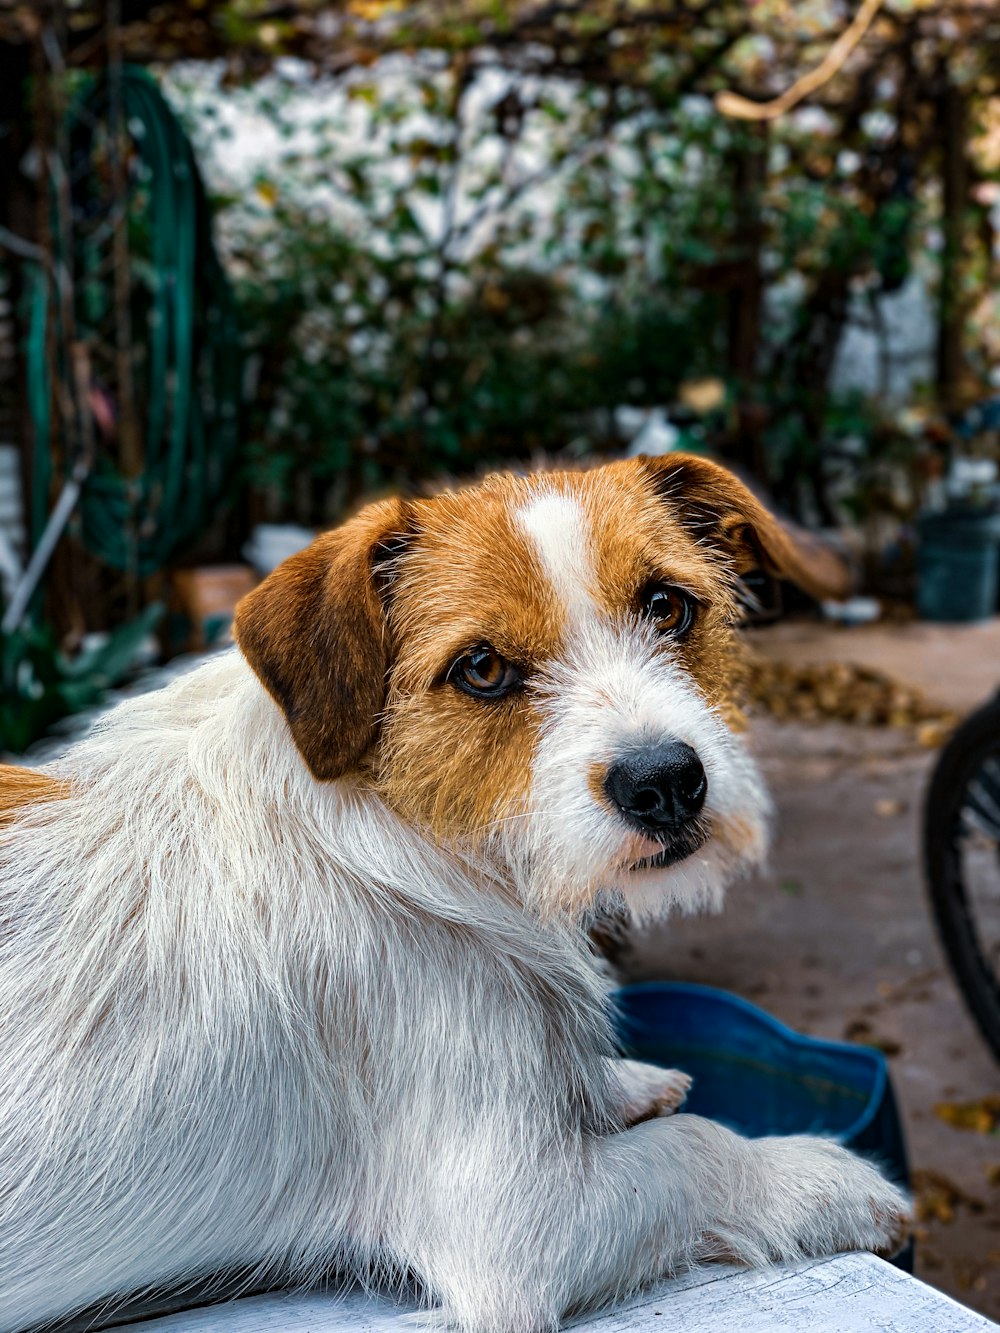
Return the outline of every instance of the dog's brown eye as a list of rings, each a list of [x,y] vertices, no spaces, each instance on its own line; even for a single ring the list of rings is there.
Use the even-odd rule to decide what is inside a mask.
[[[489,645],[480,645],[458,659],[450,669],[447,679],[465,692],[480,697],[496,698],[506,694],[521,684],[521,672]]]
[[[693,597],[684,590],[664,585],[655,585],[646,590],[642,602],[643,614],[654,622],[660,632],[679,638],[689,631],[695,619],[695,605]]]

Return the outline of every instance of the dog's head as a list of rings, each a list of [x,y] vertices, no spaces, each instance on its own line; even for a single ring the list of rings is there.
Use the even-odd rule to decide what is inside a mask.
[[[389,500],[373,505],[278,568],[236,611],[236,637],[250,664],[284,712],[295,743],[316,780],[346,776],[372,787],[398,816],[443,844],[485,859],[538,907],[584,908],[599,888],[617,888],[641,911],[667,901],[710,902],[733,872],[759,859],[765,844],[767,798],[738,734],[740,718],[732,703],[737,575],[761,564],[827,596],[844,590],[839,561],[792,538],[730,473],[700,458],[672,455],[617,463],[587,471],[492,476],[477,486],[415,501]]]

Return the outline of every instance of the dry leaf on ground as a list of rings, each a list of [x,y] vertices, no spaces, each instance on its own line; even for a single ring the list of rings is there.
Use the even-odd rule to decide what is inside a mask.
[[[900,1054],[903,1048],[897,1040],[880,1035],[866,1019],[856,1019],[848,1023],[844,1031],[845,1040],[867,1045],[879,1050],[887,1056],[894,1056]]]
[[[934,1108],[935,1114],[946,1123],[956,1128],[987,1134],[995,1132],[1000,1128],[1000,1095],[988,1095],[981,1098],[964,1102],[938,1102]]]
[[[911,1178],[916,1218],[920,1222],[934,1221],[948,1224],[954,1220],[956,1209],[961,1206],[975,1213],[983,1212],[985,1207],[983,1201],[969,1194],[943,1173],[932,1170],[913,1170]]]
[[[884,798],[876,800],[873,807],[876,814],[882,818],[891,818],[902,814],[906,809],[906,805],[904,801],[896,799]]]

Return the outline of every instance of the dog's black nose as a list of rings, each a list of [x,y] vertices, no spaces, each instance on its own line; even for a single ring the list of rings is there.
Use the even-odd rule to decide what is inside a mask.
[[[704,803],[707,791],[707,779],[701,760],[690,746],[681,742],[669,742],[635,752],[615,762],[608,770],[604,785],[607,796],[631,825],[653,836],[676,833],[699,813]]]

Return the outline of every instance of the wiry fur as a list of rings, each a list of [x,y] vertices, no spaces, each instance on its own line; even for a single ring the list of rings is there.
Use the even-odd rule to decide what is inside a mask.
[[[708,707],[678,663],[656,643],[648,627],[611,628],[596,618],[582,624],[559,661],[552,663],[537,684],[544,717],[528,802],[533,818],[508,853],[516,863],[524,858],[523,893],[543,905],[564,885],[573,907],[602,887],[620,890],[634,916],[660,915],[675,905],[687,910],[719,907],[725,883],[764,855],[769,804],[760,776],[742,738],[732,734],[715,711]],[[716,834],[701,851],[667,870],[644,875],[622,873],[621,828],[612,811],[596,803],[585,779],[594,764],[606,768],[620,753],[666,736],[688,743],[697,751],[708,776],[708,797],[703,815]],[[506,831],[501,824],[495,837],[503,841]]]
[[[628,617],[602,617],[590,599],[532,685],[523,743],[538,752],[483,836],[436,837],[387,803],[393,790],[370,756],[331,782],[316,781],[293,740],[287,717],[236,649],[159,692],[123,704],[50,772],[56,797],[28,807],[0,831],[0,1329],[13,1330],[128,1294],[234,1271],[248,1280],[315,1281],[335,1270],[373,1281],[413,1276],[453,1324],[476,1333],[528,1333],[680,1267],[719,1257],[757,1264],[844,1248],[889,1246],[906,1205],[873,1167],[816,1138],[748,1141],[695,1116],[661,1117],[625,1129],[640,1114],[673,1111],[685,1088],[676,1074],[613,1062],[604,991],[575,916],[616,858],[614,818],[586,795],[585,766],[611,756],[618,742],[667,728],[699,748],[710,776],[712,839],[702,855],[627,890],[709,898],[739,861],[753,858],[765,801],[742,748],[675,659]],[[439,763],[465,762],[442,747]]]

